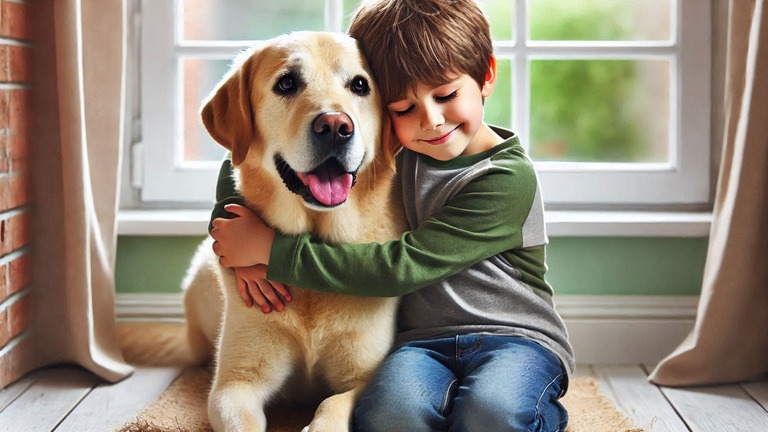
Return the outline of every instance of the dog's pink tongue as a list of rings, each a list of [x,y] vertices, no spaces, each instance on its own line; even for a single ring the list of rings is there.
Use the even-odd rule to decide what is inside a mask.
[[[309,186],[311,192],[316,199],[325,205],[330,206],[339,204],[345,201],[351,188],[353,179],[352,175],[342,171],[334,164],[326,164],[309,173],[296,173],[304,184]]]

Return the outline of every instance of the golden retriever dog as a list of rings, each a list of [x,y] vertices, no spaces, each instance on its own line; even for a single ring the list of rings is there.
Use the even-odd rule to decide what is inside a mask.
[[[405,223],[394,193],[394,157],[388,144],[390,126],[369,69],[354,40],[340,33],[298,32],[277,37],[242,54],[202,106],[202,120],[212,137],[231,152],[236,186],[250,208],[258,213],[268,224],[285,233],[308,232],[330,242],[382,242],[398,237]],[[203,362],[213,349],[214,379],[208,401],[209,421],[215,431],[266,431],[265,404],[277,399],[319,405],[306,431],[349,431],[354,404],[392,344],[397,300],[327,294],[291,287],[292,300],[282,312],[263,313],[258,307],[248,308],[239,295],[233,270],[221,267],[208,239],[199,247],[184,283],[187,338],[195,361]]]

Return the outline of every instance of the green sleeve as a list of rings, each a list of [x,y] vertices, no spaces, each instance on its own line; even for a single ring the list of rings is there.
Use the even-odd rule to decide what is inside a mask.
[[[213,228],[212,223],[215,218],[233,218],[234,215],[224,210],[224,206],[228,204],[236,204],[245,205],[245,202],[241,195],[238,193],[233,176],[233,170],[231,162],[231,154],[228,153],[222,163],[218,177],[216,191],[216,202],[213,208],[208,228],[209,233]]]
[[[368,296],[400,296],[450,276],[482,260],[511,249],[522,247],[522,227],[529,213],[536,191],[536,177],[531,168],[531,175],[520,175],[511,170],[499,170],[483,175],[467,185],[453,197],[434,215],[414,230],[403,234],[399,239],[382,244],[327,244],[306,234],[294,236],[277,234],[272,247],[267,278],[295,286],[319,291]]]

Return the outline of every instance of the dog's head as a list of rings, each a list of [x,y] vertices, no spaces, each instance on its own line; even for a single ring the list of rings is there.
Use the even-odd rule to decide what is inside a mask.
[[[275,38],[240,55],[231,69],[204,103],[201,113],[203,122],[211,136],[232,153],[232,162],[235,167],[259,167],[263,174],[280,177],[287,189],[303,199],[306,206],[318,210],[330,209],[345,203],[359,171],[372,163],[378,153],[392,167],[393,153],[382,149],[382,140],[390,140],[389,127],[376,86],[354,39],[339,33],[313,32],[295,32]],[[241,172],[241,181],[249,173]]]

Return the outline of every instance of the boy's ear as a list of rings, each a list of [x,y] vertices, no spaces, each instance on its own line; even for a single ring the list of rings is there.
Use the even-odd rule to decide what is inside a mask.
[[[485,74],[484,83],[481,89],[481,93],[483,98],[487,98],[491,94],[493,89],[495,85],[496,77],[496,61],[495,56],[490,56],[489,61],[489,65],[488,69]]]

